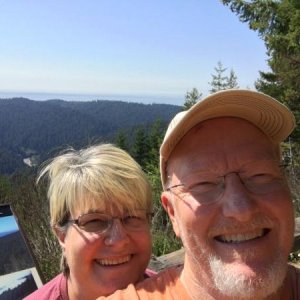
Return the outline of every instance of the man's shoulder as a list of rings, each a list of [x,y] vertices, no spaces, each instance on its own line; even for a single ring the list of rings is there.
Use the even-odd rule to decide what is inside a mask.
[[[64,300],[65,298],[64,296],[63,298],[64,291],[61,290],[62,287],[66,285],[66,279],[61,272],[60,274],[55,277],[43,286],[25,298],[23,299],[26,300],[55,300]]]
[[[107,298],[98,298],[101,299],[122,300],[129,299],[133,300],[144,299],[142,300],[150,299],[163,300],[178,299],[182,300],[189,299],[184,288],[180,282],[179,277],[180,270],[176,268],[171,268],[161,272],[156,275],[141,282],[136,285],[130,284],[126,289],[117,291],[112,295]]]

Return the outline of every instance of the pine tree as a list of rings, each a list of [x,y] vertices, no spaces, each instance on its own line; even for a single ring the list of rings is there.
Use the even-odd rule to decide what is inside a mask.
[[[149,151],[148,142],[148,138],[144,127],[141,126],[137,128],[135,132],[135,139],[133,147],[133,156],[136,161],[141,165],[144,170],[148,160],[148,149]]]
[[[228,68],[224,68],[221,62],[222,61],[219,61],[214,69],[216,73],[214,74],[212,74],[212,81],[209,83],[211,87],[210,92],[210,93],[214,93],[221,90],[225,90],[227,88],[228,78],[228,77],[224,75],[224,73],[227,69]]]
[[[225,88],[230,89],[238,89],[239,87],[237,81],[237,77],[233,69],[232,70],[231,68],[230,73],[228,77],[226,85],[228,86]]]
[[[124,130],[120,129],[117,133],[115,140],[115,142],[116,146],[128,152],[129,152],[129,147],[126,134],[125,134]]]
[[[187,92],[185,96],[185,101],[183,105],[183,110],[187,110],[191,107],[202,97],[202,93],[201,93],[195,88],[191,89],[193,90]]]
[[[260,72],[260,76],[255,85],[259,91],[269,94],[290,107],[296,116],[298,125],[300,122],[300,50],[300,0],[283,0],[277,1],[273,0],[263,1],[254,0],[250,1],[236,0],[222,0],[223,4],[229,6],[232,12],[236,13],[241,21],[248,23],[250,29],[257,31],[259,36],[265,43],[269,57],[268,64],[271,70],[270,72]],[[296,130],[292,136],[299,140],[300,134],[300,130]]]

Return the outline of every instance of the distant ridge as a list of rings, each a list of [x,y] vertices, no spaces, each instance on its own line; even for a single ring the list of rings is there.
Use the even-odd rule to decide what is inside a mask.
[[[23,160],[29,156],[35,156],[39,161],[53,155],[54,150],[62,149],[69,145],[77,148],[82,147],[95,142],[113,142],[118,131],[121,129],[130,135],[134,128],[141,126],[147,127],[151,125],[155,120],[160,119],[164,127],[176,113],[181,110],[181,106],[165,104],[144,104],[131,102],[103,100],[89,101],[75,101],[53,100],[41,101],[31,100],[27,98],[12,98],[10,99],[0,99],[0,173],[5,174],[10,174],[25,166]]]
[[[17,231],[18,230],[10,230],[12,231],[0,232],[0,237],[5,237],[3,236],[9,235]]]
[[[22,236],[19,231],[15,232],[0,238],[1,245],[0,252],[0,276],[6,274],[33,267],[34,263],[31,257],[27,254],[28,252]]]
[[[21,98],[25,98],[33,100],[41,101],[45,101],[55,99],[60,99],[66,101],[89,101],[100,100],[119,101],[140,103],[147,104],[155,103],[162,104],[171,104],[180,105],[184,98],[180,95],[168,94],[170,95],[162,94],[161,95],[155,94],[130,94],[115,94],[111,93],[101,94],[81,94],[61,93],[25,92],[8,92],[0,91],[0,98],[4,99]]]

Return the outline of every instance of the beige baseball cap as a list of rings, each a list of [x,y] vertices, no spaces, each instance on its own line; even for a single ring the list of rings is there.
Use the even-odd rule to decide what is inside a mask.
[[[269,96],[255,91],[245,90],[225,90],[213,94],[200,100],[188,110],[180,112],[171,120],[160,149],[160,168],[162,184],[165,188],[167,178],[166,173],[166,167],[168,159],[176,146],[186,133],[197,124],[206,120],[221,117],[236,117],[244,119],[252,123],[259,128],[274,141],[279,143],[286,139],[293,130],[296,124],[294,115],[286,106]]]

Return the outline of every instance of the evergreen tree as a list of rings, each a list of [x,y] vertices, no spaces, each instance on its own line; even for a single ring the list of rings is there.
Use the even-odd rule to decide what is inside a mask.
[[[228,75],[226,86],[227,84],[227,89],[238,89],[239,87],[237,81],[237,77],[233,69],[231,69],[230,72],[229,77]]]
[[[129,152],[129,145],[127,139],[127,137],[124,131],[125,130],[119,129],[121,130],[118,130],[115,140],[115,142],[116,146],[128,152]]]
[[[183,110],[187,110],[191,107],[202,97],[202,93],[201,93],[195,88],[191,89],[193,90],[187,92],[185,96],[185,101],[183,105]]]
[[[300,0],[271,0],[263,1],[255,0],[251,1],[233,0],[221,0],[225,5],[229,6],[232,11],[238,15],[240,20],[249,24],[250,29],[257,31],[259,35],[264,41],[269,55],[268,64],[272,72],[260,72],[260,77],[256,83],[256,88],[260,91],[264,92],[276,98],[287,105],[292,109],[296,116],[298,125],[300,122],[300,88],[299,90],[300,82]],[[300,132],[295,131],[293,137],[299,138]]]
[[[159,166],[159,149],[162,142],[163,136],[162,126],[161,123],[160,119],[158,119],[151,125],[150,130],[148,136],[148,143],[149,147],[148,152],[148,159],[147,164],[152,165]]]
[[[210,93],[214,93],[221,90],[225,90],[227,88],[228,78],[224,73],[227,69],[228,68],[224,68],[221,62],[219,61],[214,69],[216,73],[214,74],[212,74],[212,81],[209,83],[211,87],[210,92]]]
[[[145,129],[141,126],[137,128],[135,132],[135,140],[133,146],[133,154],[132,154],[135,160],[141,165],[144,170],[148,160],[148,148],[149,150],[147,136]]]

